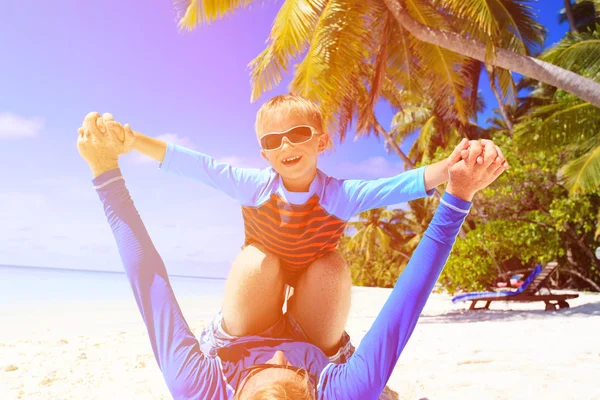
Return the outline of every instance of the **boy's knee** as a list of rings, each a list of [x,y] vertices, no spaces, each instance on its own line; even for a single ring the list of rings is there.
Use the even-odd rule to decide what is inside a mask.
[[[330,278],[335,278],[340,281],[344,282],[347,281],[351,281],[351,273],[342,255],[338,251],[333,251],[328,253],[314,262],[310,267],[314,272],[318,272],[319,275],[326,276]]]
[[[259,243],[252,243],[244,248],[242,252],[233,264],[245,268],[249,268],[257,270],[272,269],[279,269],[279,257],[267,250],[265,246]]]

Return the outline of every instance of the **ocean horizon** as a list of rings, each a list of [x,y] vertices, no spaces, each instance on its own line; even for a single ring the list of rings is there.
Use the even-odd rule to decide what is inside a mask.
[[[0,306],[36,305],[42,303],[62,303],[75,301],[96,302],[102,302],[127,299],[134,299],[125,271],[110,271],[77,269],[50,267],[0,265]],[[221,294],[225,284],[225,278],[189,276],[169,274],[170,282],[177,297],[197,296],[208,295],[212,296]]]

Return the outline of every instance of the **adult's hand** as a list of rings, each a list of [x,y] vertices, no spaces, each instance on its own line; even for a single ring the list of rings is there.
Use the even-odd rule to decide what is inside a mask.
[[[87,162],[95,177],[107,171],[118,167],[118,157],[131,149],[134,139],[133,132],[129,129],[125,129],[119,124],[115,122],[111,114],[105,114],[106,119],[102,117],[96,112],[91,112],[85,118],[82,127],[78,131],[77,147],[80,154]]]
[[[453,195],[467,201],[471,201],[476,192],[488,186],[504,171],[508,168],[508,163],[506,163],[502,154],[498,147],[489,141],[482,144],[476,141],[469,142],[468,155],[462,160],[452,165],[449,169],[449,182],[446,190]],[[483,147],[483,164],[478,164],[477,159],[482,152]]]

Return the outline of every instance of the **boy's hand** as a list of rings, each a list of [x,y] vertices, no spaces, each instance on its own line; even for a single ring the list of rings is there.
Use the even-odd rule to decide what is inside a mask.
[[[118,167],[118,157],[131,149],[134,139],[133,133],[130,129],[126,129],[114,121],[113,117],[109,114],[105,114],[105,118],[100,117],[100,113],[92,112],[85,117],[82,128],[78,129],[78,134],[77,146],[80,154],[88,163],[95,177],[107,171]]]
[[[450,168],[456,163],[469,157],[470,151],[472,144],[480,142],[474,140],[468,141],[467,139],[463,139],[456,147],[452,153],[448,158],[448,167]],[[470,155],[476,157],[476,163],[480,165],[484,163],[484,156],[483,152],[487,146],[495,148],[496,159],[494,161],[506,168],[509,167],[500,148],[490,140],[486,139],[481,139],[481,153],[477,154],[472,154]]]
[[[133,148],[133,142],[125,141],[125,137],[129,134],[133,134],[133,132],[128,124],[123,125],[115,121],[113,115],[109,113],[104,113],[100,118],[98,113],[89,113],[90,118],[86,118],[81,128],[78,129],[78,133],[82,136],[87,129],[92,134],[98,137],[105,133],[115,136],[119,141],[123,142],[124,146],[122,154],[128,153]]]
[[[491,184],[502,172],[508,168],[508,164],[503,159],[501,151],[491,141],[481,142],[473,141],[469,146],[467,157],[465,159],[453,164],[449,169],[450,179],[446,190],[450,193],[466,201],[471,201],[475,193]],[[483,150],[483,162],[481,165],[476,161]]]

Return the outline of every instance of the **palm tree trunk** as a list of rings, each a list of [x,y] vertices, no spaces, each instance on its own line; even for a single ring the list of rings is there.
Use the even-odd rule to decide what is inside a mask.
[[[564,0],[565,9],[571,32],[578,33],[578,29],[575,22],[573,15],[573,10],[571,2],[571,0]]]
[[[510,137],[514,137],[513,124],[509,117],[502,99],[497,89],[496,82],[495,67],[492,66],[488,68],[488,72],[490,80],[491,89],[497,101],[501,115],[504,120],[509,131]]]
[[[374,124],[377,130],[377,132],[383,136],[389,145],[393,148],[403,161],[405,165],[405,169],[414,169],[414,164],[402,151],[398,145],[391,137],[387,131],[381,126],[376,119]],[[459,231],[459,238],[466,238],[466,232],[463,224]],[[442,194],[442,190],[436,187],[434,195],[438,198],[441,198]]]
[[[399,24],[419,40],[436,45],[465,56],[473,58],[485,63],[490,63],[495,66],[509,70],[561,89],[578,97],[600,108],[600,85],[592,80],[556,66],[531,57],[522,55],[499,47],[493,60],[488,60],[486,56],[486,44],[476,40],[466,38],[457,33],[423,25],[412,18],[407,12],[399,0],[384,0],[384,2]]]
[[[374,124],[378,133],[382,135],[385,139],[388,144],[390,145],[403,161],[405,166],[405,170],[414,168],[414,164],[407,155],[403,153],[398,144],[393,140],[389,134],[380,124],[376,119]]]

